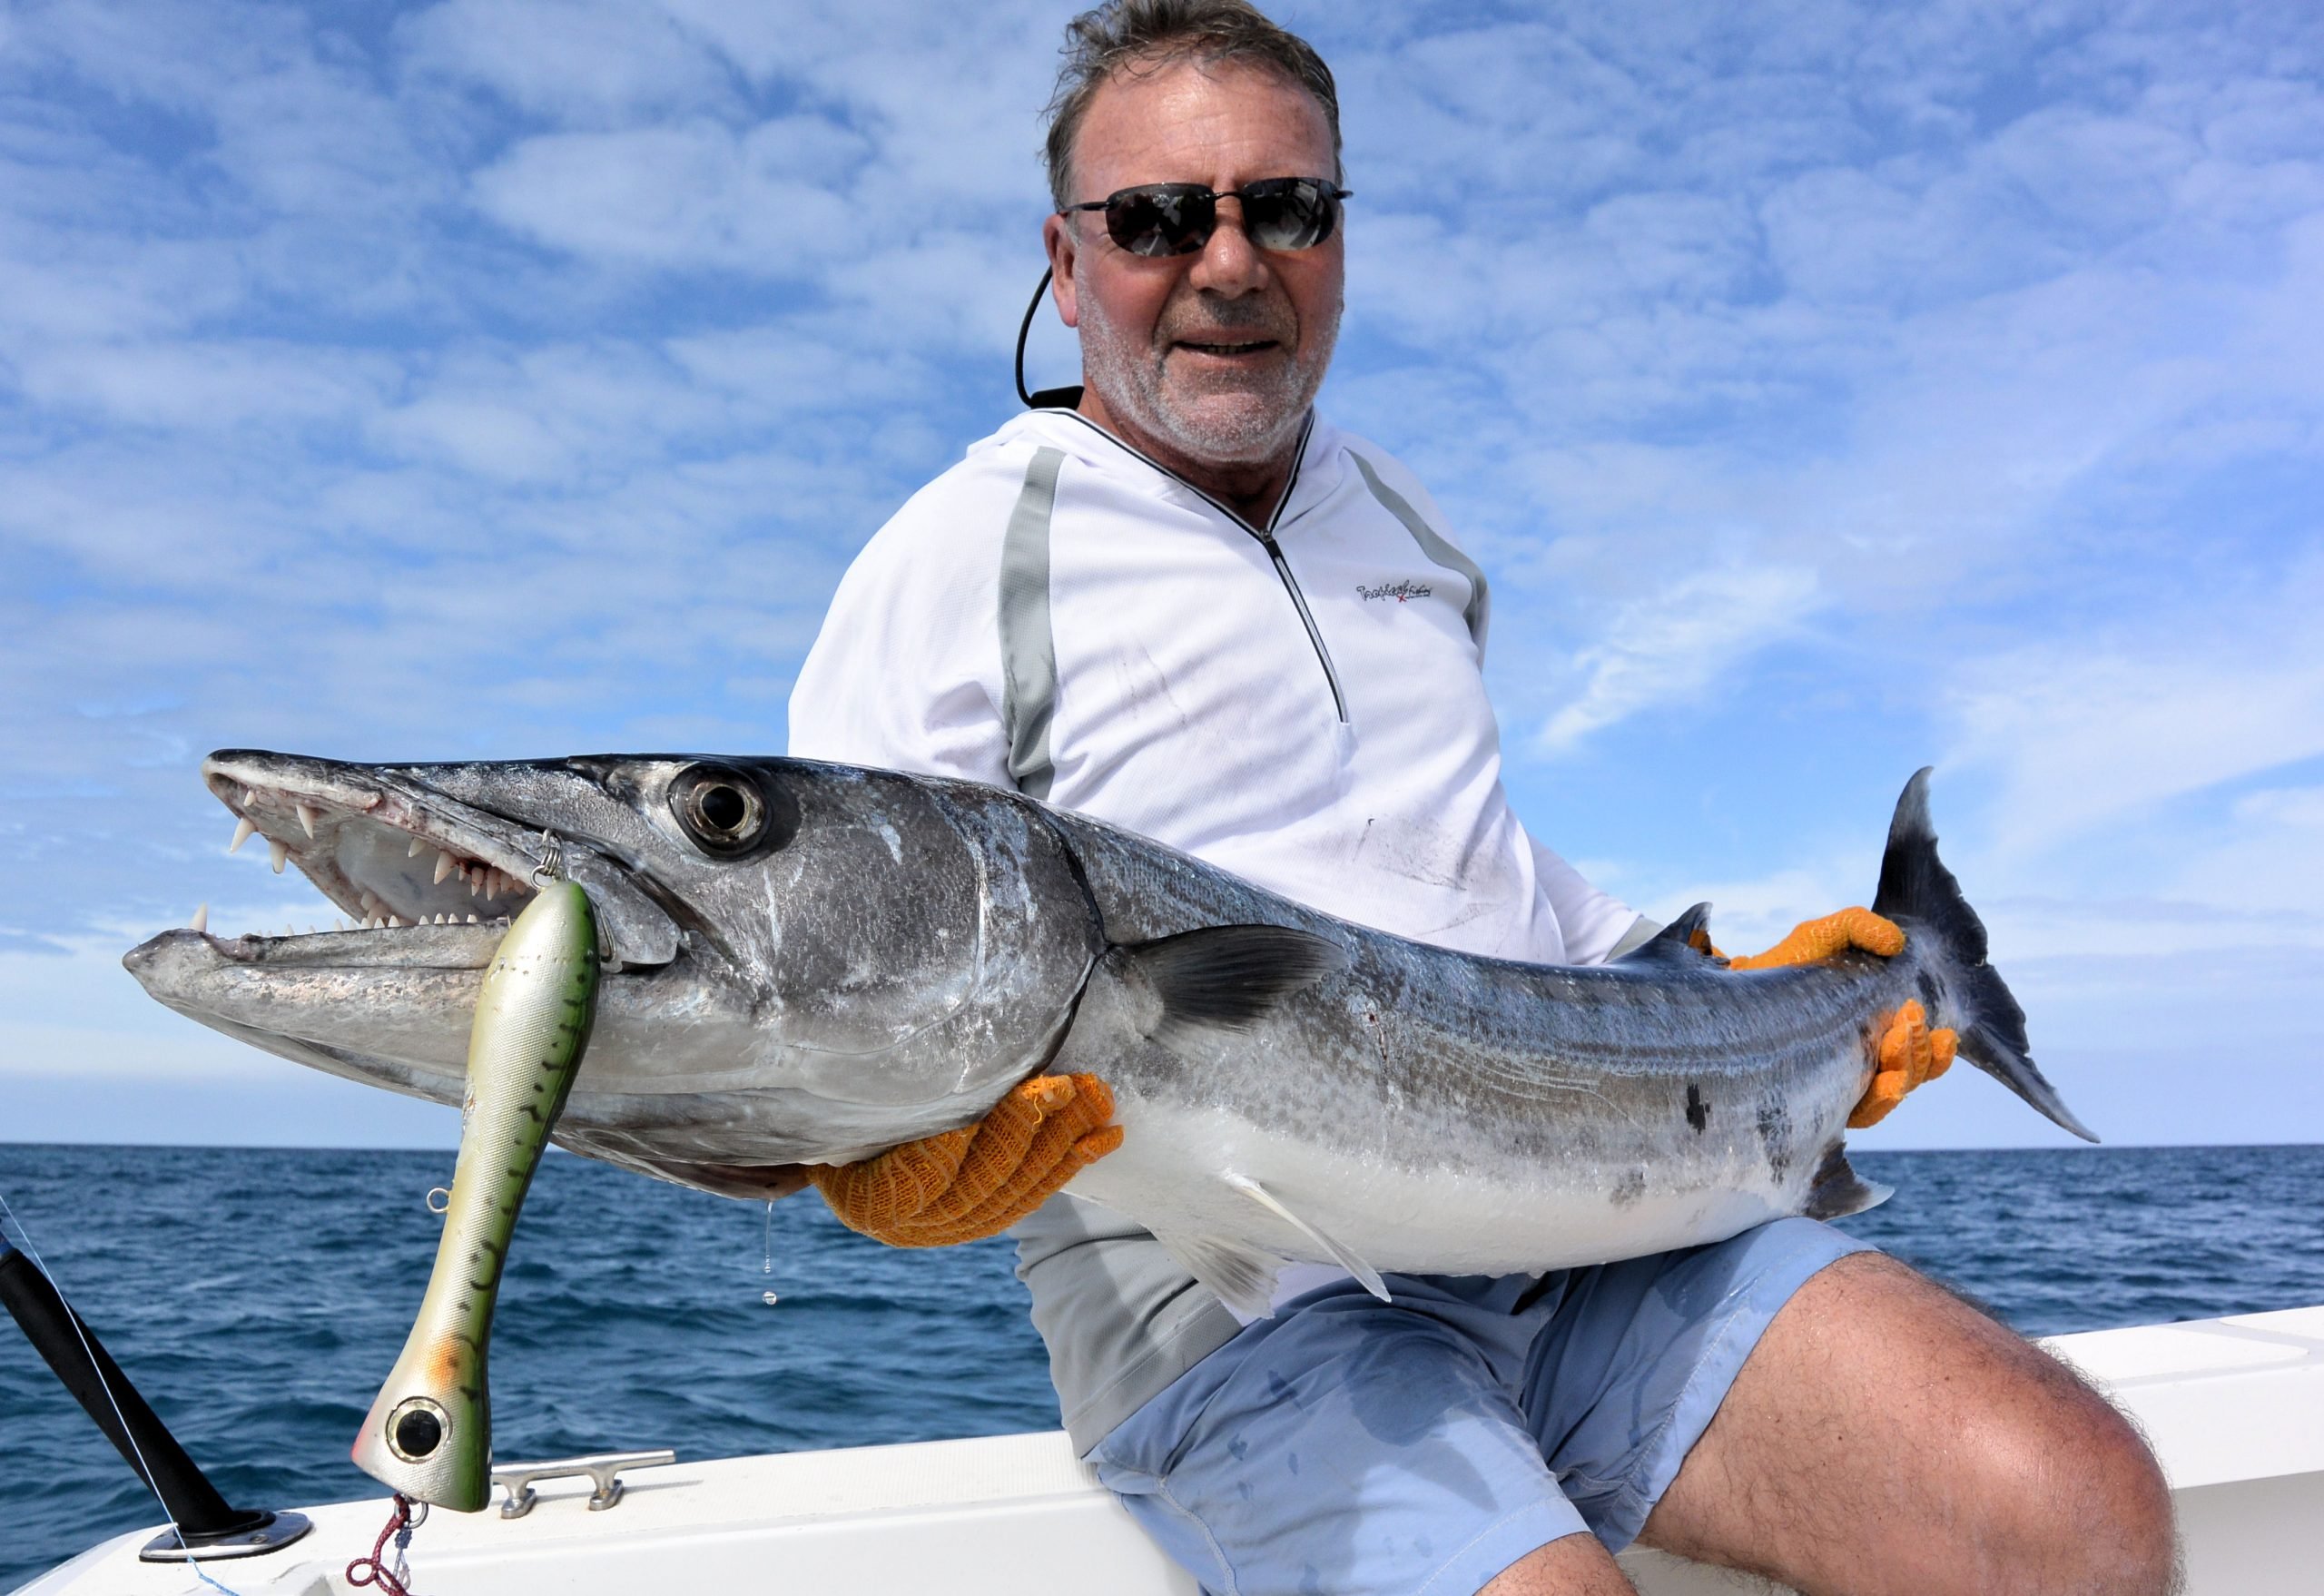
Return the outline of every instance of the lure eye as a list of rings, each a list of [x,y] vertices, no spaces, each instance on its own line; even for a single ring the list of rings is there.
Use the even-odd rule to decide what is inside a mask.
[[[689,839],[704,852],[715,857],[729,859],[787,843],[798,827],[796,803],[778,790],[770,793],[756,776],[729,766],[709,764],[687,765],[673,781],[670,800],[674,814]]]
[[[426,1397],[413,1397],[398,1405],[388,1419],[386,1427],[390,1452],[407,1463],[421,1463],[437,1451],[445,1435],[447,1415],[440,1406]]]

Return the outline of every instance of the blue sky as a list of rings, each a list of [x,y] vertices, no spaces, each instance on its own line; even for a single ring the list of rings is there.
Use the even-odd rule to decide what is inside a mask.
[[[1649,913],[1711,898],[1724,946],[1758,946],[1797,918],[1867,898],[1889,804],[1912,769],[1935,762],[1939,826],[2054,1079],[2112,1141],[2324,1140],[2324,1063],[2311,1021],[2324,912],[2324,13],[2285,4],[1603,4],[1536,6],[1285,5],[1340,74],[1348,152],[1350,308],[1324,409],[1411,462],[1496,582],[1492,675],[1518,806],[1541,837]],[[117,970],[123,950],[208,901],[217,931],[328,921],[312,893],[223,850],[231,824],[195,776],[207,749],[248,744],[360,758],[510,756],[614,749],[780,750],[789,683],[845,562],[896,503],[1011,412],[1008,348],[1039,266],[1039,112],[1069,5],[877,4],[39,5],[0,5],[0,1138],[449,1145],[452,1115],[308,1074],[167,1015]],[[1862,1139],[1867,1146],[2051,1145],[2057,1133],[1965,1069]],[[1069,336],[1046,326],[1034,341],[1035,385],[1071,377]]]

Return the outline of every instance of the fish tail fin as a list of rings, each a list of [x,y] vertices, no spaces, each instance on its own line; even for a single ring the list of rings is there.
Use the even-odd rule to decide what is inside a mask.
[[[2088,1141],[2099,1140],[2069,1108],[2031,1059],[2024,1012],[1997,971],[1987,963],[1988,941],[1985,928],[1938,854],[1926,797],[1930,769],[1925,766],[1908,782],[1895,812],[1872,907],[1875,912],[1907,925],[1908,933],[1933,938],[1940,952],[1936,961],[1955,1012],[1945,1019],[1958,1033],[1959,1052],[2058,1126]]]

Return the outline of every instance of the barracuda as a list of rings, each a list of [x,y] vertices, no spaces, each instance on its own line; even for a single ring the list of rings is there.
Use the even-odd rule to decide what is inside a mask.
[[[1091,1070],[1112,1086],[1125,1143],[1068,1187],[1142,1223],[1233,1305],[1260,1312],[1282,1260],[1334,1261],[1376,1286],[1378,1270],[1508,1274],[1614,1259],[1719,1238],[1780,1214],[1846,1215],[1886,1196],[1847,1167],[1841,1135],[1870,1075],[1874,1026],[1909,998],[1961,1035],[1961,1052],[2060,1126],[2089,1138],[2030,1059],[2021,1009],[1986,961],[1984,931],[1936,854],[1921,772],[1897,805],[1874,905],[1908,933],[1897,958],[1849,954],[1812,967],[1733,973],[1688,945],[1701,908],[1621,961],[1596,969],[1534,966],[1457,953],[1333,920],[1137,835],[977,784],[783,759],[615,756],[494,764],[356,765],[268,753],[222,752],[204,766],[211,790],[339,904],[380,928],[285,939],[165,932],[125,961],[153,996],[203,1023],[318,1069],[444,1102],[459,1098],[466,1019],[498,931],[458,917],[527,897],[533,836],[552,829],[597,909],[605,965],[594,1038],[554,1137],[576,1153],[736,1197],[795,1190],[801,1165],[843,1162],[976,1119],[1034,1071]]]
[[[498,1288],[519,1211],[588,1040],[598,975],[596,924],[585,892],[569,882],[547,880],[500,941],[481,980],[470,1034],[460,1148],[445,1208],[446,1223],[428,1285],[407,1342],[357,1435],[350,1458],[366,1473],[415,1500],[463,1512],[479,1511],[488,1500],[490,1445],[487,1349]]]

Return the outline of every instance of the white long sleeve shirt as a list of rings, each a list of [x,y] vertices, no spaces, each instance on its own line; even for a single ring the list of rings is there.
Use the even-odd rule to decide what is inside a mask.
[[[1049,802],[1152,836],[1310,906],[1371,926],[1468,951],[1547,963],[1603,960],[1638,918],[1527,835],[1502,790],[1498,728],[1480,675],[1486,610],[1482,576],[1435,531],[1443,522],[1419,483],[1382,450],[1318,422],[1271,526],[1259,529],[1076,413],[1044,409],[1015,418],[905,505],[862,551],[843,579],[790,701],[793,754],[1021,786]],[[1046,566],[1045,592],[1002,601],[1013,527]],[[1023,675],[1039,678],[1047,643],[1047,737],[1029,747]]]
[[[1413,477],[1380,449],[1318,421],[1305,437],[1295,475],[1270,523],[1259,528],[1078,414],[1051,409],[1018,416],[904,505],[850,566],[793,691],[793,754],[1017,786],[1039,799],[1152,836],[1293,899],[1348,920],[1462,951],[1538,962],[1598,962],[1640,940],[1644,922],[1526,834],[1502,790],[1498,728],[1480,675],[1489,611],[1483,575],[1443,537],[1436,508]],[[1237,1330],[1239,1322],[1140,1228],[1090,1204],[1061,1195],[1014,1231],[1068,1429],[1082,1452]],[[1297,1265],[1278,1278],[1277,1304],[1340,1276],[1335,1267]]]

